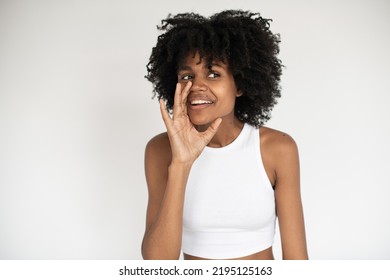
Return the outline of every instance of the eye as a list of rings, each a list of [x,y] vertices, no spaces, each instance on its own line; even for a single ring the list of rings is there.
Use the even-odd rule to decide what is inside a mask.
[[[184,75],[180,75],[180,79],[185,81],[190,80],[194,77],[193,76],[189,74],[182,74]]]
[[[214,72],[210,72],[208,76],[209,78],[213,78],[214,79],[220,77],[220,75],[218,73]]]

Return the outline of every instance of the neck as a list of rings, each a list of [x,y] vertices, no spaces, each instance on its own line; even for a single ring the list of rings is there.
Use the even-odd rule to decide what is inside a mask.
[[[223,120],[218,129],[218,130],[207,146],[215,148],[219,148],[228,145],[234,141],[238,136],[243,128],[244,124],[236,118],[234,118],[230,120]],[[201,127],[197,127],[197,130],[202,131],[203,131],[208,128]]]

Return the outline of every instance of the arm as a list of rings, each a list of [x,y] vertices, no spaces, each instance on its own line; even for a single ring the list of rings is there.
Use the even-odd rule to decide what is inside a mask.
[[[299,160],[298,149],[294,140],[289,136],[279,132],[274,142],[273,153],[275,157],[275,188],[276,208],[278,217],[282,246],[283,259],[308,259],[305,232],[303,211],[300,190],[300,181]]]
[[[209,142],[216,132],[222,120],[220,119],[215,120],[205,132],[198,132],[191,123],[187,114],[187,97],[192,84],[189,81],[183,89],[179,83],[176,89],[173,113],[173,118],[170,117],[166,109],[162,100],[160,100],[160,106],[161,112],[167,131],[168,137],[158,137],[150,141],[146,147],[145,158],[145,170],[149,195],[145,233],[142,245],[142,254],[145,259],[178,259],[180,255],[182,234],[182,226],[185,189],[190,170],[193,163]]]
[[[146,229],[142,247],[142,252],[144,259],[179,259],[181,247],[182,223],[182,217],[184,200],[184,196],[186,183],[191,166],[189,165],[167,165],[167,155],[161,156],[161,145],[158,145],[159,139],[150,142],[147,146],[145,154],[145,172],[147,181],[149,197],[146,221]]]

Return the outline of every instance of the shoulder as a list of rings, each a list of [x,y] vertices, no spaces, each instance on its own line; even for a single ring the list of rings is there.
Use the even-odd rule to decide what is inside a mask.
[[[297,153],[298,148],[296,143],[292,136],[285,132],[270,128],[266,127],[261,127],[259,130],[261,142],[261,146],[263,150],[271,153],[275,155],[280,155],[293,153]]]
[[[159,159],[159,161],[168,161],[168,164],[171,158],[171,149],[169,139],[167,134],[166,132],[157,135],[150,139],[146,145],[145,152],[145,160],[148,161],[152,160],[154,161]]]
[[[167,133],[165,132],[163,133],[161,133],[153,137],[148,141],[146,146],[146,150],[156,150],[154,149],[161,150],[170,149],[169,139]]]
[[[166,133],[161,134],[157,135],[150,139],[146,145],[145,152],[144,166],[147,185],[149,190],[150,197],[160,197],[165,188],[165,183],[167,179],[168,173],[168,167],[171,161],[171,153],[170,148],[169,139]]]
[[[298,148],[296,143],[292,136],[284,132],[266,127],[262,127],[259,129],[260,137],[260,147],[264,166],[268,172],[272,182],[276,183],[275,182],[282,177],[289,176],[289,174],[296,173],[299,171],[299,159]]]

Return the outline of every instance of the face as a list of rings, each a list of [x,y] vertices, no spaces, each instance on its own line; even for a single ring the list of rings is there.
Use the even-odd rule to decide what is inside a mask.
[[[225,121],[232,121],[235,119],[234,112],[234,108],[236,97],[241,95],[237,88],[232,74],[229,69],[228,65],[220,61],[214,61],[211,65],[207,65],[206,59],[202,59],[199,64],[199,53],[194,56],[190,55],[186,57],[184,64],[179,67],[178,74],[178,82],[184,84],[191,80],[192,84],[187,100],[187,113],[192,123],[196,126],[208,126],[211,122],[220,117]]]

